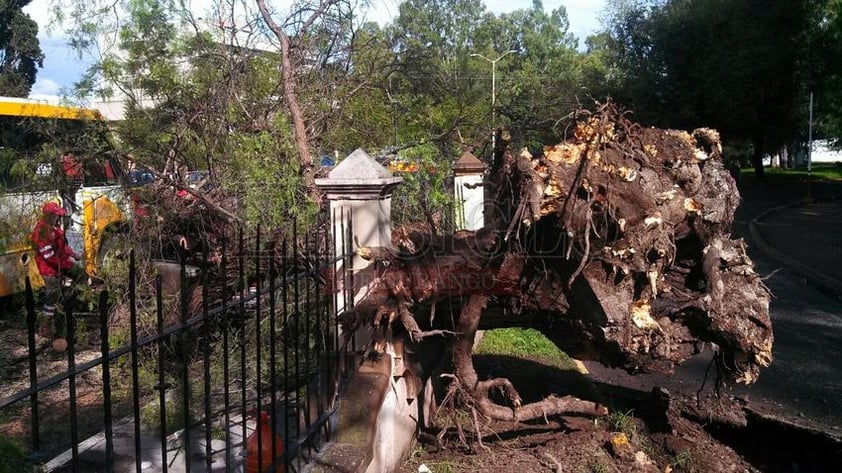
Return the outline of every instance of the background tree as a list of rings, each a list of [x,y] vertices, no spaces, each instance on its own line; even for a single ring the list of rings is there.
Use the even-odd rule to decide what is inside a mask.
[[[306,1],[293,5],[292,13],[286,17],[287,24],[278,23],[264,0],[255,0],[262,20],[280,44],[281,78],[281,88],[285,105],[293,126],[294,141],[305,182],[312,196],[318,201],[318,192],[314,183],[314,162],[310,151],[312,134],[299,98],[299,72],[304,66],[316,65],[310,71],[341,71],[350,64],[346,52],[348,40],[353,36],[353,27],[349,19],[353,17],[353,6],[345,0],[320,0],[312,2]],[[319,81],[310,83],[321,85],[332,82],[321,76]],[[328,101],[335,96],[331,93],[327,93]]]
[[[43,67],[43,61],[44,57],[37,37],[38,25],[22,10],[32,0],[0,0],[0,96],[25,97],[29,95],[32,86],[35,82],[38,68]]]
[[[606,30],[585,38],[586,52],[579,56],[582,78],[582,91],[592,98],[601,100],[611,95],[619,89],[620,70],[614,61],[611,49],[611,36]]]
[[[800,83],[800,59],[805,53],[805,33],[809,24],[810,1],[708,0],[699,1],[673,0],[672,1],[624,2],[615,11],[611,24],[612,43],[618,62],[624,70],[623,83],[617,95],[633,107],[641,121],[659,126],[679,128],[691,128],[704,125],[715,127],[722,132],[725,142],[745,142],[751,144],[756,175],[763,176],[762,156],[790,142],[803,124],[800,117],[804,95]]]
[[[569,24],[564,7],[559,7],[548,14],[540,1],[535,0],[531,8],[500,15],[501,30],[498,36],[508,43],[509,48],[519,52],[512,60],[502,64],[505,89],[509,92],[501,95],[498,112],[507,119],[514,134],[513,139],[526,145],[537,145],[557,141],[563,134],[563,127],[558,127],[560,119],[570,113],[579,98],[583,98],[586,93],[582,82],[580,54],[576,52],[577,40],[568,32]]]
[[[133,136],[132,151],[138,158],[148,157],[167,175],[169,167],[202,165],[216,181],[225,173],[220,167],[243,161],[239,155],[250,155],[249,149],[228,146],[239,137],[260,138],[248,143],[261,146],[287,178],[293,169],[303,181],[302,191],[313,200],[319,200],[313,181],[315,166],[312,152],[322,147],[318,137],[331,120],[331,116],[353,93],[340,85],[351,72],[349,49],[356,30],[351,2],[335,0],[316,2],[303,0],[278,12],[264,3],[219,2],[210,12],[193,12],[183,3],[166,0],[123,1],[113,4],[68,0],[56,17],[67,21],[72,46],[90,51],[100,59],[78,85],[80,95],[116,95],[127,99],[126,131]],[[269,134],[278,147],[265,148]],[[286,209],[302,209],[300,205],[289,205]]]
[[[810,16],[809,26],[806,36],[806,53],[802,58],[805,87],[805,93],[814,92],[815,96],[816,135],[821,138],[829,139],[837,148],[842,147],[842,0],[816,0],[809,12]]]
[[[487,35],[483,34],[485,22],[490,18],[480,0],[441,0],[431,1],[409,0],[400,4],[398,16],[389,30],[394,54],[394,67],[389,77],[390,94],[405,111],[400,124],[402,142],[416,142],[428,139],[433,141],[444,154],[456,157],[462,152],[461,145],[475,138],[474,131],[485,123],[487,129],[488,112],[487,91],[472,64],[470,54],[484,50],[482,43],[487,41]],[[482,78],[490,77],[490,71],[482,64]]]
[[[349,53],[353,59],[351,64],[340,72],[344,74],[345,81],[333,83],[337,86],[319,102],[322,113],[314,128],[318,148],[321,152],[332,155],[346,153],[361,148],[372,151],[376,148],[398,145],[397,130],[401,105],[391,86],[391,75],[395,68],[394,57],[387,31],[374,22],[368,22],[357,29],[350,43]]]
[[[534,1],[532,7],[498,15],[488,13],[480,1],[451,0],[432,2],[407,1],[401,4],[400,14],[390,28],[396,64],[391,85],[410,112],[401,127],[407,135],[431,131],[431,137],[443,146],[449,135],[450,146],[442,151],[457,157],[462,144],[480,145],[476,154],[482,155],[482,145],[490,144],[491,128],[502,127],[513,131],[515,143],[523,145],[556,140],[564,134],[564,126],[559,126],[561,118],[568,114],[578,99],[587,96],[593,89],[584,82],[586,70],[595,79],[602,63],[594,56],[577,53],[577,40],[569,33],[566,11],[561,7],[547,14],[541,1]],[[489,62],[508,52],[513,52],[496,62],[496,109],[492,115],[490,104],[492,86],[492,66]],[[489,59],[472,56],[477,54]]]

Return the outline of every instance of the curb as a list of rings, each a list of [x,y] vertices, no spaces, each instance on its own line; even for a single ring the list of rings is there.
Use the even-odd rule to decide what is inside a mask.
[[[838,449],[842,449],[842,435],[826,430],[822,430],[814,426],[809,426],[801,424],[774,414],[769,414],[747,405],[743,407],[743,411],[749,418],[752,417],[772,424],[780,429],[786,430],[796,435],[800,435],[810,437],[815,441],[826,442],[834,446]]]
[[[749,221],[749,233],[754,244],[762,252],[798,273],[805,278],[806,284],[838,300],[842,300],[842,280],[819,271],[789,256],[783,252],[769,245],[763,238],[758,228],[762,219],[775,212],[809,203],[819,202],[814,199],[803,199],[797,201],[767,209]],[[820,201],[835,201],[839,199],[833,198],[823,199]]]

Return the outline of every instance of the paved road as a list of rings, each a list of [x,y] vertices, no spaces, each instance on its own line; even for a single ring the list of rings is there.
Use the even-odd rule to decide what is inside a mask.
[[[749,408],[763,415],[786,420],[797,425],[823,431],[836,438],[842,438],[842,314],[842,286],[834,288],[825,284],[819,273],[838,278],[836,269],[842,265],[842,202],[830,199],[842,195],[842,183],[825,183],[812,185],[811,193],[816,202],[794,204],[807,197],[806,184],[779,186],[758,186],[742,189],[743,201],[737,213],[734,235],[748,240],[750,255],[774,296],[770,307],[775,337],[774,360],[771,366],[762,372],[757,383],[749,387],[730,387],[732,393],[747,400]],[[588,363],[587,367],[597,379],[610,379],[623,385],[648,391],[657,386],[693,395],[700,386],[711,355],[708,351],[685,362],[672,377],[648,375],[629,376],[594,363]],[[765,250],[771,249],[783,255],[780,260],[772,258]],[[751,222],[763,242],[751,238]]]

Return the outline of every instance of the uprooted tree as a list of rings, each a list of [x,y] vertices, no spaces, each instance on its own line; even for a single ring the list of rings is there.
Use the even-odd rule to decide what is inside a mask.
[[[417,357],[431,338],[453,343],[453,388],[467,394],[469,405],[490,419],[520,421],[568,412],[598,414],[600,406],[570,397],[550,397],[524,406],[515,386],[505,378],[480,380],[472,362],[472,346],[478,326],[496,321],[535,326],[571,355],[636,372],[670,372],[677,364],[699,351],[704,343],[716,344],[719,369],[739,382],[752,383],[770,362],[773,337],[769,313],[769,294],[747,255],[743,241],[730,239],[730,230],[740,194],[722,163],[720,138],[714,130],[700,128],[692,133],[640,127],[608,103],[594,112],[577,111],[572,138],[534,155],[525,150],[516,155],[509,150],[505,135],[500,138],[489,185],[496,192],[494,217],[484,230],[437,237],[424,232],[395,232],[393,247],[362,247],[357,252],[372,263],[373,272],[364,284],[362,300],[342,318],[347,333],[370,329],[375,351],[389,338],[401,334]],[[507,401],[502,405],[488,396],[493,387],[502,390]]]

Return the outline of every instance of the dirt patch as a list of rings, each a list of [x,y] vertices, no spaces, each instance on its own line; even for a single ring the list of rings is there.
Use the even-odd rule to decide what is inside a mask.
[[[72,419],[68,379],[56,380],[68,371],[68,352],[57,352],[51,349],[51,339],[36,335],[35,365],[37,382],[51,384],[38,392],[39,434],[42,450],[38,453],[40,458],[48,458],[70,447],[69,439],[75,434],[80,440],[101,430],[103,421],[103,406],[101,368],[95,368],[77,375],[74,380],[76,417]],[[0,399],[4,399],[24,391],[30,387],[30,363],[27,332],[23,316],[0,319]],[[32,438],[31,426],[32,418],[31,400],[28,396],[0,410],[0,428],[8,438],[22,445],[29,445]],[[77,366],[100,357],[98,341],[92,336],[76,342],[74,361]],[[119,408],[115,406],[114,415],[118,415]],[[76,423],[72,427],[71,419]]]
[[[458,436],[452,433],[446,434],[444,446],[437,450],[428,446],[423,450],[418,450],[401,472],[418,472],[420,465],[425,464],[434,472],[505,471],[537,472],[543,471],[578,472],[749,472],[760,471],[751,465],[732,449],[716,440],[699,425],[685,419],[677,422],[671,433],[651,432],[639,418],[631,417],[625,428],[629,433],[620,431],[613,422],[575,418],[564,418],[549,421],[546,425],[519,426],[517,432],[504,435],[489,434],[483,437],[483,447],[479,447],[470,426],[463,427],[470,443],[459,446]],[[496,426],[483,426],[485,430],[492,431]]]
[[[840,453],[840,445],[818,433],[808,433],[745,413],[737,399],[684,399],[665,390],[658,390],[648,393],[602,383],[593,383],[588,376],[547,366],[537,361],[495,356],[476,356],[475,363],[484,378],[505,370],[524,397],[539,398],[548,394],[573,395],[603,403],[609,407],[609,415],[601,418],[569,417],[553,417],[537,422],[514,425],[500,422],[473,422],[469,413],[439,412],[437,429],[423,434],[411,457],[400,471],[417,473],[423,464],[433,472],[513,471],[526,472],[554,471],[578,473],[603,472],[808,472],[832,471],[833,458]]]

